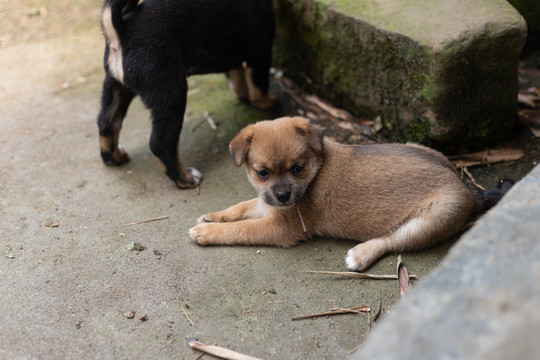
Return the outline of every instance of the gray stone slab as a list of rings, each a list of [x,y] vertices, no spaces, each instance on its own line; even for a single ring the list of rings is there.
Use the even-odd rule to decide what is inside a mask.
[[[393,309],[392,314],[378,324],[363,349],[354,355],[353,359],[529,359],[538,358],[536,347],[540,330],[540,212],[540,167],[537,167],[511,190],[498,206],[485,216],[458,242],[438,269],[415,286],[414,290]]]
[[[506,0],[449,0],[366,0],[362,1],[340,0],[276,0],[277,32],[275,51],[275,64],[286,69],[287,74],[299,80],[308,78],[312,89],[335,104],[346,108],[357,114],[370,113],[381,113],[385,125],[401,138],[443,146],[458,143],[480,146],[500,140],[508,133],[515,121],[517,86],[517,65],[526,35],[525,21]]]

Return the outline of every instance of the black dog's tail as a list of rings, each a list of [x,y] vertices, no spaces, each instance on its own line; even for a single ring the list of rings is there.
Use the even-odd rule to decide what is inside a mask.
[[[508,191],[514,184],[514,181],[509,179],[503,179],[499,181],[496,189],[480,190],[476,192],[477,199],[480,205],[480,212],[484,212],[488,210],[494,206]]]
[[[105,24],[110,21],[116,31],[120,36],[124,32],[125,26],[125,17],[137,7],[139,0],[106,0],[103,7],[102,18],[102,23]]]

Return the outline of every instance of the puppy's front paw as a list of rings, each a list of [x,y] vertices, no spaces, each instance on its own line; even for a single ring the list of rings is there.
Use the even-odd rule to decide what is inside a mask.
[[[205,224],[199,224],[189,230],[189,235],[192,240],[197,243],[201,245],[206,245],[205,232]]]
[[[225,217],[221,216],[220,216],[216,213],[209,213],[204,215],[203,215],[197,219],[197,223],[200,224],[206,223],[221,222],[227,222],[227,220]]]

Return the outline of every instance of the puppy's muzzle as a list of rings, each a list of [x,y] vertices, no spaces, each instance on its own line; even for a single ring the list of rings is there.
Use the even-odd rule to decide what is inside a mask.
[[[271,188],[271,192],[272,196],[268,196],[269,194],[266,195],[266,200],[270,205],[277,206],[288,206],[292,205],[292,184],[284,177],[280,177],[276,181]]]

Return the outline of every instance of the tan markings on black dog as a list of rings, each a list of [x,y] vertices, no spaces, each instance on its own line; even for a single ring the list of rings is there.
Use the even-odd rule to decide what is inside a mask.
[[[123,65],[122,52],[122,48],[118,34],[112,23],[112,17],[111,8],[107,6],[103,9],[102,16],[102,25],[104,34],[109,45],[109,55],[107,60],[107,64],[111,75],[112,76],[121,83],[123,83],[124,74]]]
[[[116,89],[113,92],[113,100],[111,108],[110,121],[112,128],[112,135],[106,136],[100,136],[100,145],[102,153],[106,153],[110,154],[113,165],[120,165],[126,163],[130,159],[119,143],[119,136],[122,126],[124,115],[120,107],[120,91]]]
[[[158,165],[163,172],[166,173],[167,173],[167,168],[165,164],[157,157],[154,157],[158,164]]]
[[[244,70],[245,75],[245,79],[249,94],[249,100],[255,105],[261,109],[269,109],[275,106],[276,102],[269,96],[261,91],[255,84],[253,80],[253,69],[247,66]]]
[[[187,168],[186,170],[182,171],[179,180],[176,181],[176,186],[181,189],[185,189],[192,188],[194,183],[198,184],[202,178],[202,174],[196,169],[192,168]],[[155,157],[156,162],[162,171],[167,174],[168,169],[164,163],[163,163],[159,157]],[[181,169],[185,169],[180,161],[180,153],[177,157],[178,159],[178,167]]]
[[[290,246],[299,241],[319,236],[349,239],[363,242],[347,252],[346,264],[349,269],[359,271],[364,270],[386,253],[414,250],[431,246],[461,231],[469,220],[483,211],[482,200],[486,194],[467,187],[444,156],[436,151],[414,144],[391,144],[356,146],[347,146],[323,138],[321,129],[302,117],[260,122],[245,128],[231,141],[230,148],[236,165],[245,165],[250,181],[258,191],[259,197],[218,212],[204,215],[198,219],[199,224],[188,231],[191,237],[200,244],[228,245],[242,244]],[[499,199],[509,188],[489,191],[489,197]]]
[[[237,97],[242,98],[249,99],[249,93],[244,73],[244,67],[238,67],[238,68],[231,70],[226,74],[229,80],[230,87]]]

